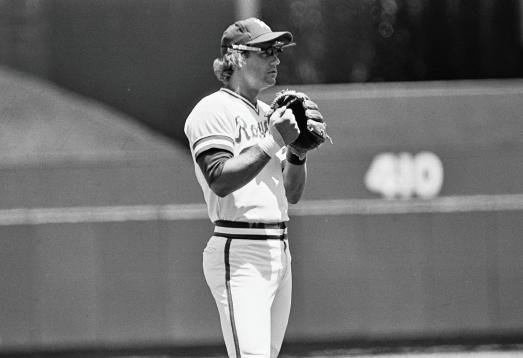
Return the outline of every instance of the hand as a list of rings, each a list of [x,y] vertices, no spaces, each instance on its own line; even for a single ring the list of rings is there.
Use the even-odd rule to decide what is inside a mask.
[[[275,138],[281,137],[284,142],[285,143],[281,146],[289,144],[293,142],[299,137],[300,131],[294,115],[291,109],[288,109],[284,106],[275,111],[269,118],[269,129]]]

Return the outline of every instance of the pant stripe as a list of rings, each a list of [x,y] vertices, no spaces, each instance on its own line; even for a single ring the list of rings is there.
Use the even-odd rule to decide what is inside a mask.
[[[232,239],[228,238],[226,243],[225,250],[225,256],[226,278],[226,287],[228,298],[229,313],[232,329],[235,347],[236,353],[236,358],[241,358],[239,343],[236,328],[234,316],[234,312],[232,295],[230,283],[230,264],[229,259],[230,247]]]

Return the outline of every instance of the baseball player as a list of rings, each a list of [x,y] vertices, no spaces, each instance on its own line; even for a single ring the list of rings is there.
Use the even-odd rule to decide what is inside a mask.
[[[202,188],[210,219],[216,226],[203,254],[203,265],[205,277],[218,307],[224,339],[230,357],[276,357],[279,352],[287,325],[291,303],[291,258],[287,236],[288,203],[297,203],[301,198],[306,182],[306,154],[290,150],[286,147],[298,137],[299,131],[293,112],[285,107],[279,108],[268,118],[264,117],[270,107],[257,99],[260,91],[274,85],[277,77],[278,55],[286,46],[293,45],[291,32],[274,32],[260,19],[251,18],[235,23],[226,29],[221,40],[221,57],[214,61],[214,73],[224,85],[220,90],[202,99],[195,107],[187,119],[184,131],[189,140],[197,179]]]

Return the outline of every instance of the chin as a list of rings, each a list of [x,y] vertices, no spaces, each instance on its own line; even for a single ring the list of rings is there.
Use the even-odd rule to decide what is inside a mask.
[[[276,85],[276,77],[272,78],[271,78],[266,81],[268,87],[270,87]]]

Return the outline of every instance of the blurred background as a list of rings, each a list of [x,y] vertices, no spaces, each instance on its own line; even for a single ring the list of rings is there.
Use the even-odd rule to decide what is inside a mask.
[[[308,188],[301,203],[291,207],[291,237],[295,280],[293,306],[284,353],[318,344],[378,346],[379,342],[484,343],[523,342],[523,119],[523,0],[0,0],[0,353],[6,356],[68,351],[103,352],[165,349],[166,355],[208,346],[208,352],[224,353],[217,311],[201,271],[201,252],[212,231],[183,131],[184,121],[197,101],[221,87],[212,72],[212,61],[219,56],[220,35],[234,21],[252,16],[262,19],[275,31],[290,30],[297,45],[281,54],[277,87],[264,91],[262,99],[270,102],[278,90],[289,87],[306,92],[319,104],[335,144],[327,143],[310,155]]]

